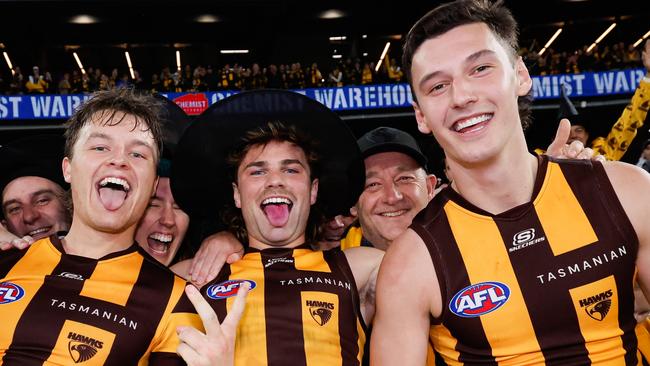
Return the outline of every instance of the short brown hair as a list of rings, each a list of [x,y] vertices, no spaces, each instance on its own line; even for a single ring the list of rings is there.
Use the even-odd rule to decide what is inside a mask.
[[[474,23],[485,23],[508,52],[512,60],[516,59],[518,48],[518,25],[511,12],[504,5],[502,0],[457,0],[439,6],[430,11],[416,22],[410,30],[406,37],[403,48],[402,64],[411,88],[413,100],[417,102],[411,72],[413,56],[422,44],[427,40],[443,34],[456,27]],[[519,97],[518,103],[521,122],[524,129],[530,124],[532,96],[530,92],[527,96]]]
[[[118,88],[110,90],[97,92],[78,108],[66,124],[65,140],[65,157],[73,158],[73,149],[82,128],[98,114],[99,120],[102,125],[109,126],[119,125],[127,115],[134,116],[136,121],[133,127],[134,130],[142,124],[144,128],[143,131],[150,131],[156,144],[156,164],[161,155],[163,139],[161,123],[159,117],[162,107],[161,103],[151,95],[135,91],[131,88]]]

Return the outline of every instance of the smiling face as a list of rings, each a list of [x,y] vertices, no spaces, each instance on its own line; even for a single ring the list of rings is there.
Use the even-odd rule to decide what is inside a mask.
[[[294,247],[304,243],[306,227],[311,205],[316,202],[318,182],[310,179],[310,169],[304,151],[295,144],[285,141],[271,141],[263,145],[254,145],[247,151],[237,169],[237,183],[233,184],[235,205],[241,209],[248,234],[250,246],[259,249],[271,247]]]
[[[68,231],[70,223],[70,218],[63,201],[64,192],[61,186],[45,178],[34,176],[26,176],[14,179],[5,188],[2,195],[2,207],[6,225],[9,231],[20,237],[28,235],[37,240],[47,237],[60,231]]]
[[[444,150],[448,159],[464,164],[473,164],[490,159],[514,141],[513,137],[520,135],[519,146],[525,146],[517,102],[518,97],[526,95],[533,83],[521,59],[513,61],[513,57],[484,23],[473,23],[453,28],[446,32],[423,42],[414,54],[411,67],[413,88],[418,101],[415,107],[419,130],[426,134],[432,133]]]
[[[170,179],[166,177],[161,177],[156,188],[155,194],[151,199],[143,217],[139,223],[135,238],[137,243],[146,251],[157,260],[165,266],[169,266],[177,253],[188,229],[189,223],[189,216],[179,208],[173,197],[170,186]]]
[[[127,230],[134,230],[148,203],[153,191],[156,178],[155,168],[157,159],[157,150],[153,136],[142,123],[135,129],[136,117],[127,114],[120,123],[113,125],[97,119],[97,115],[82,127],[73,146],[73,158],[66,157],[63,162],[64,178],[70,183],[74,207],[73,218],[73,227],[77,222],[100,232],[113,233],[121,233]],[[111,118],[122,118],[122,114],[118,113]]]
[[[366,177],[365,188],[360,197],[356,206],[359,219],[364,237],[376,247],[385,250],[393,240],[407,229],[418,212],[422,210],[433,196],[433,184],[435,177],[427,175],[424,169],[412,158],[405,154],[397,152],[386,152],[372,155],[365,159]]]

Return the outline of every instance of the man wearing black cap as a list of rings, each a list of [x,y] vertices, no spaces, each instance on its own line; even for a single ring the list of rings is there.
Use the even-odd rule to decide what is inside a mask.
[[[310,249],[316,236],[314,231],[320,223],[319,211],[326,216],[346,212],[355,202],[363,186],[363,169],[359,151],[351,134],[337,115],[320,104],[299,94],[283,91],[258,91],[238,94],[214,105],[189,128],[181,141],[173,167],[172,188],[182,208],[192,214],[216,215],[219,207],[228,205],[235,210],[225,217],[248,247],[242,260],[224,267],[216,279],[200,290],[221,320],[229,311],[230,303],[227,299],[235,295],[242,286],[250,287],[246,309],[238,329],[234,363],[279,365],[292,364],[360,364],[364,350],[365,324],[373,318],[374,281],[382,253],[374,248],[357,248],[344,252],[337,250],[323,252]],[[209,355],[214,345],[200,341],[210,337],[185,328],[179,334],[186,347],[178,350],[185,357]],[[195,169],[190,163],[201,160],[204,169]],[[205,329],[212,328],[209,321]]]
[[[22,246],[57,233],[68,230],[70,225],[70,216],[65,205],[64,193],[68,186],[64,180],[61,172],[60,163],[63,157],[63,139],[54,135],[40,135],[13,141],[0,147],[0,169],[3,173],[0,182],[0,191],[2,207],[2,222],[11,235],[3,235],[7,239],[0,239],[4,250],[11,246],[9,241],[14,240],[15,245]]]
[[[418,212],[424,208],[433,196],[437,177],[426,172],[427,160],[413,137],[407,133],[391,127],[379,127],[365,134],[357,140],[365,165],[366,177],[365,188],[353,210],[359,219],[360,227],[352,226],[340,244],[343,249],[360,245],[370,245],[385,251],[392,240],[404,232]]]
[[[645,142],[642,146],[642,152],[636,165],[640,167],[649,172],[650,172],[650,139],[645,141]]]

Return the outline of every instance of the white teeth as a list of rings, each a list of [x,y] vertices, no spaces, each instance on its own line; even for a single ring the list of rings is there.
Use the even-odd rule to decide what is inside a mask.
[[[273,204],[285,204],[290,205],[291,203],[292,202],[288,199],[283,197],[270,197],[272,198],[268,198],[263,201],[262,200],[262,205]]]
[[[399,210],[401,211],[385,212],[380,214],[381,216],[390,217],[395,217],[403,215],[406,211],[407,210]]]
[[[456,123],[454,126],[455,131],[457,132],[465,128],[470,127],[477,124],[488,120],[492,118],[492,114],[486,114],[478,116],[472,118],[465,121]]]
[[[157,240],[164,243],[171,243],[173,239],[173,236],[170,234],[154,233],[149,236],[149,238],[151,238]]]
[[[124,188],[125,191],[129,191],[130,187],[127,181],[123,179],[115,177],[106,177],[100,182],[100,186],[105,186],[109,183],[120,185]]]
[[[33,236],[41,233],[46,232],[51,228],[47,227],[43,227],[45,228],[40,228],[36,230],[34,230],[28,233],[28,235]]]

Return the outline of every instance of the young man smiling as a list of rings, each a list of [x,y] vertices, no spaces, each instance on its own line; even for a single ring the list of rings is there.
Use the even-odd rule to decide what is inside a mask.
[[[650,209],[649,199],[634,193],[650,187],[650,175],[628,164],[581,161],[557,161],[528,154],[522,126],[527,120],[526,98],[533,83],[521,58],[517,57],[517,23],[500,1],[464,0],[445,4],[428,13],[414,25],[406,38],[403,63],[413,89],[419,131],[433,135],[444,150],[454,178],[450,187],[440,192],[388,250],[378,278],[377,309],[370,359],[378,365],[424,364],[429,336],[439,359],[448,364],[509,363],[516,364],[609,364],[637,364],[633,286],[636,265],[640,284],[647,295],[650,282],[650,229],[646,222]]]
[[[162,140],[157,112],[159,106],[151,97],[137,94],[127,88],[97,94],[81,106],[70,119],[66,133],[65,156],[62,165],[64,179],[70,184],[74,209],[70,231],[62,238],[51,236],[40,240],[24,250],[9,250],[0,257],[0,321],[5,330],[0,333],[0,358],[3,364],[41,364],[45,362],[59,365],[86,362],[109,365],[144,364],[158,365],[183,364],[176,351],[179,342],[175,332],[178,325],[200,326],[200,320],[183,294],[184,282],[143,252],[134,241],[135,228],[148,203],[156,183],[155,169]]]

